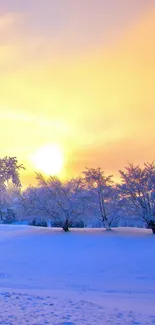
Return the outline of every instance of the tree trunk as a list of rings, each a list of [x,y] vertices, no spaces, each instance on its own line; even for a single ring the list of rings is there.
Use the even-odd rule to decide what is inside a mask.
[[[111,230],[110,225],[109,226],[108,220],[105,219],[104,221],[105,227],[107,231]]]
[[[67,219],[64,224],[63,226],[63,230],[66,232],[70,231],[69,230],[69,224],[68,219]]]
[[[148,223],[148,227],[150,230],[151,228],[154,235],[155,233],[155,221],[154,220],[150,220]]]
[[[3,214],[1,210],[0,211],[0,220],[4,221],[3,220]]]
[[[68,232],[69,230],[68,226],[64,226],[63,228],[64,232]]]
[[[151,228],[154,235],[155,233],[155,226]]]

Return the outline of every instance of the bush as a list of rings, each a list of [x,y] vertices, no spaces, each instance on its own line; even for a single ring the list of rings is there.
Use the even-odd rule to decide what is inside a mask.
[[[84,228],[84,223],[81,219],[81,221],[75,222],[71,225],[71,228]]]
[[[3,216],[2,220],[4,224],[12,224],[16,219],[16,214],[13,209],[9,208],[6,208],[8,209],[4,212],[1,212],[2,217]]]
[[[12,224],[14,221],[14,219],[4,219],[3,222],[3,224]]]
[[[42,219],[42,220],[33,219],[30,223],[29,221],[29,225],[32,226],[44,227],[48,227],[48,225],[46,221],[47,220]]]

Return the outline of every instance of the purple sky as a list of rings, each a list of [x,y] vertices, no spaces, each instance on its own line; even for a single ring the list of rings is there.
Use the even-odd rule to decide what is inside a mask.
[[[128,25],[132,25],[142,13],[146,11],[149,7],[155,3],[155,0],[76,0],[28,0],[24,1],[20,0],[0,0],[0,13],[6,13],[11,12],[18,13],[23,16],[23,28],[30,32],[32,34],[51,39],[57,39],[60,41],[66,42],[66,46],[74,50],[80,47],[80,50],[102,43],[102,45],[115,41],[120,34]]]

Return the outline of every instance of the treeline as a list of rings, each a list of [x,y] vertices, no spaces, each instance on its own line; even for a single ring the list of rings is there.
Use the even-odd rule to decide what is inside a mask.
[[[67,231],[71,228],[77,226],[82,227],[90,224],[92,220],[96,219],[100,224],[108,230],[113,226],[117,224],[118,220],[125,218],[136,218],[146,227],[151,229],[155,234],[155,163],[146,163],[142,166],[132,164],[128,164],[124,169],[119,171],[121,182],[115,183],[111,174],[107,176],[101,168],[87,168],[82,172],[80,177],[71,179],[63,182],[57,177],[51,176],[46,179],[42,174],[36,172],[37,183],[37,187],[29,187],[22,192],[19,176],[19,172],[23,165],[18,165],[16,158],[6,157],[0,160],[0,194],[1,206],[0,215],[3,222],[6,218],[6,214],[1,207],[7,206],[7,209],[12,208],[18,219],[28,219],[32,221],[32,224],[37,225],[38,220],[42,220],[42,224],[50,221],[52,226],[62,227],[63,231]]]

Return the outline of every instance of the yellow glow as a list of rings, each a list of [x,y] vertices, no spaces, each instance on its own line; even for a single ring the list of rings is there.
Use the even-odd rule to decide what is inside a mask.
[[[62,169],[64,162],[63,153],[61,148],[56,144],[48,144],[50,145],[46,145],[39,149],[31,158],[33,163],[35,167],[38,171],[43,172],[48,175],[59,175]]]
[[[0,135],[1,139],[0,156],[17,156],[19,162],[24,164],[26,169],[21,176],[22,184],[33,184],[35,180],[34,170],[36,169],[50,174],[55,173],[66,179],[78,175],[86,167],[102,167],[106,173],[115,174],[130,161],[138,164],[146,161],[152,161],[155,157],[155,134],[154,130],[155,112],[155,42],[151,41],[155,38],[155,5],[149,10],[124,26],[120,34],[116,38],[114,26],[111,26],[109,30],[100,28],[100,33],[104,36],[104,29],[110,36],[110,44],[104,44],[104,39],[94,44],[90,37],[92,45],[83,51],[83,43],[81,42],[77,52],[73,49],[76,42],[74,30],[70,29],[74,35],[68,40],[70,33],[63,28],[57,38],[49,31],[49,37],[42,31],[42,36],[36,32],[30,34],[30,30],[27,17],[8,13],[0,18],[0,30],[3,34],[0,52],[0,67],[1,71],[0,80]],[[49,150],[36,152],[38,148],[42,148],[51,141],[62,146],[64,154],[54,155],[54,159],[49,159]],[[84,30],[78,29],[79,41]],[[25,30],[19,28],[22,21],[25,25]],[[72,1],[84,4],[82,0],[76,0]],[[29,158],[35,152],[33,159]],[[53,4],[51,0],[46,1]],[[71,45],[70,50],[67,44]]]

